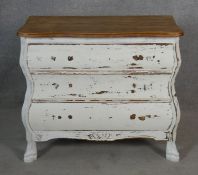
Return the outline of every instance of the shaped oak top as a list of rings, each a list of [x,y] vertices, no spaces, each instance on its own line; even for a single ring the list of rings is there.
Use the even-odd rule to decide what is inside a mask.
[[[91,37],[95,38],[112,37],[175,37],[182,36],[183,34],[182,30],[177,26],[173,17],[171,16],[30,16],[27,20],[25,24],[18,30],[17,35],[23,37],[87,37],[91,38]]]

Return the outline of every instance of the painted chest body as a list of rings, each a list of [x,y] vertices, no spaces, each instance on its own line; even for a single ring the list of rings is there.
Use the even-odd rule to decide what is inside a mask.
[[[19,30],[18,34],[21,38],[21,51],[20,64],[27,81],[27,91],[25,97],[25,101],[22,110],[22,118],[26,131],[27,147],[24,159],[25,162],[31,162],[37,158],[36,142],[49,140],[55,138],[71,138],[104,141],[109,141],[127,138],[152,138],[156,140],[163,140],[167,141],[166,158],[175,162],[179,160],[179,154],[175,145],[176,131],[180,116],[180,112],[178,103],[175,93],[174,82],[181,63],[179,48],[179,37],[183,33],[176,25],[172,17],[168,16],[143,16],[141,17],[30,17],[24,26]]]

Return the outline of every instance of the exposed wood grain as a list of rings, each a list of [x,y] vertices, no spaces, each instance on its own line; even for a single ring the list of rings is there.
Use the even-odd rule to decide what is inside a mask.
[[[30,16],[27,21],[23,27],[19,29],[18,34],[19,36],[28,37],[94,37],[98,38],[103,37],[175,37],[183,35],[182,31],[176,24],[172,16]]]

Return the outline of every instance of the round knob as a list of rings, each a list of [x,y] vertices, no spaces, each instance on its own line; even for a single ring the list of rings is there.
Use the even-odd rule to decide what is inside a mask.
[[[73,60],[73,56],[68,56],[68,61],[72,61]]]
[[[71,119],[72,119],[72,115],[68,115],[68,118]]]

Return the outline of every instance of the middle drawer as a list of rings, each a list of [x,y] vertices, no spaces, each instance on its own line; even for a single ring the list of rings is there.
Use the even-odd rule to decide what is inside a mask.
[[[169,100],[169,82],[172,76],[168,74],[161,74],[159,75],[32,75],[34,83],[34,87],[33,100],[50,100],[61,101],[65,99],[84,99],[88,100],[94,99],[109,100],[125,99],[140,100]]]

